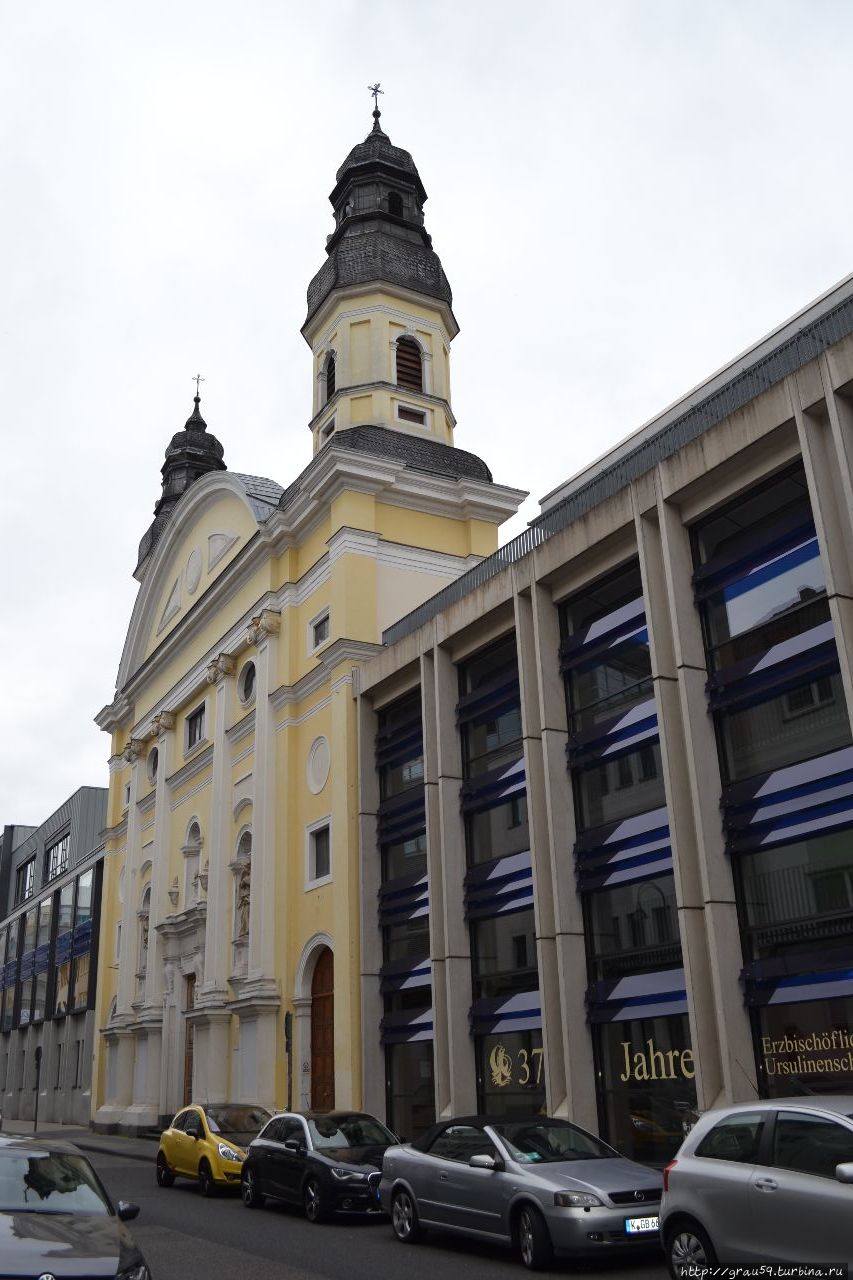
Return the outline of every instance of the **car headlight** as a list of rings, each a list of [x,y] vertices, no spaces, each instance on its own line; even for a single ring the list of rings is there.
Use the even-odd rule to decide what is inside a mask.
[[[117,1273],[116,1280],[151,1280],[150,1272],[147,1266],[144,1262],[139,1262]]]
[[[235,1162],[242,1162],[245,1157],[239,1152],[223,1143],[218,1143],[218,1151],[220,1156],[223,1160]]]
[[[593,1194],[576,1192],[557,1192],[554,1196],[554,1205],[560,1207],[587,1208],[602,1206],[602,1201]]]
[[[365,1182],[368,1177],[363,1173],[341,1167],[331,1167],[331,1173],[335,1178],[342,1181]]]

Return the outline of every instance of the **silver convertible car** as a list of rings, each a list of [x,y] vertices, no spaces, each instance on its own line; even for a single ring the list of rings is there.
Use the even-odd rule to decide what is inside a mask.
[[[383,1208],[390,1213],[394,1232],[402,1243],[414,1243],[428,1227],[518,1246],[523,1263],[533,1271],[548,1267],[554,1255],[592,1256],[656,1245],[662,1174],[625,1158],[595,1136],[566,1121],[537,1115],[524,1119],[461,1118],[437,1124],[414,1143],[390,1147],[384,1153],[380,1196]]]

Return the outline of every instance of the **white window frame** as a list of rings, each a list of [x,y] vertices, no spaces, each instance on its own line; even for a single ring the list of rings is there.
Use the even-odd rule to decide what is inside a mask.
[[[317,653],[325,647],[331,640],[330,607],[326,606],[312,618],[308,621],[307,636],[307,644],[309,656]],[[328,633],[324,639],[315,644],[315,628],[325,620],[328,624]]]
[[[336,420],[334,414],[327,422],[322,425],[319,432],[321,443],[324,444],[330,439],[335,432],[336,428]]]
[[[208,742],[207,734],[208,716],[207,700],[205,699],[186,714],[184,721],[184,755],[194,752]],[[202,715],[202,730],[201,737],[191,745],[189,740],[190,732],[190,722],[200,711]]]
[[[308,891],[330,883],[333,879],[334,870],[333,861],[332,825],[331,816],[328,815],[308,825],[305,829],[305,890]],[[329,836],[329,871],[327,875],[319,877],[312,876],[313,868],[314,840],[317,833],[324,829],[328,830]]]

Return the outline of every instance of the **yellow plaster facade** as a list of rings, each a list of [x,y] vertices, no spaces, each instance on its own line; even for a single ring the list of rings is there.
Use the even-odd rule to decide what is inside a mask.
[[[140,588],[129,626],[115,694],[96,719],[112,740],[96,1021],[101,1034],[92,1086],[95,1125],[132,1131],[158,1124],[187,1099],[256,1101],[273,1108],[288,1103],[283,1015],[293,1014],[293,1107],[362,1105],[360,988],[357,739],[354,669],[378,650],[383,629],[496,548],[498,525],[517,509],[523,493],[494,484],[483,463],[453,448],[448,351],[457,328],[448,300],[380,280],[333,288],[305,326],[314,372],[313,458],[290,488],[223,469],[212,469],[188,484],[138,566]],[[423,391],[398,387],[394,348],[401,335],[415,340],[422,357]],[[332,952],[333,992],[312,991],[319,959]],[[423,415],[422,425],[399,418],[400,403]],[[330,354],[335,358],[335,390],[326,388]]]

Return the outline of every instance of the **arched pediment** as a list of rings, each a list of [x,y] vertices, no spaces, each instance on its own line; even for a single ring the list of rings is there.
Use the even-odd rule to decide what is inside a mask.
[[[149,656],[205,594],[257,531],[261,523],[257,509],[243,477],[227,471],[216,471],[202,477],[189,488],[177,505],[151,556],[131,617],[117,679],[117,688],[121,689]]]

